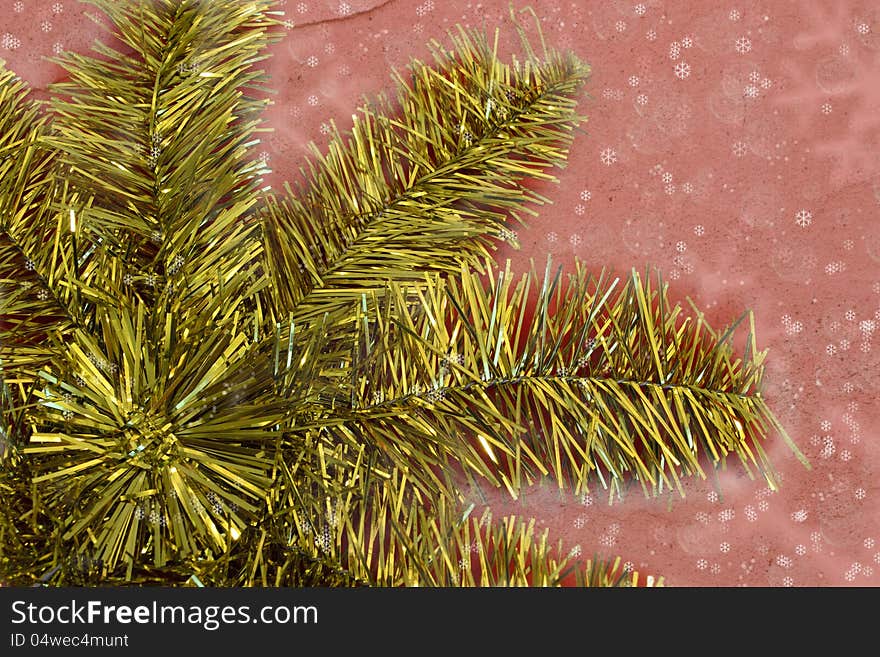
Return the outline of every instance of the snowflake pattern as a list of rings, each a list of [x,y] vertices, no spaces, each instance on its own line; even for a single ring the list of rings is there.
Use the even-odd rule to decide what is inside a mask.
[[[864,265],[880,259],[880,244],[870,243],[867,216],[880,198],[880,167],[865,167],[861,178],[850,171],[838,179],[811,175],[833,159],[824,161],[811,126],[848,136],[860,97],[816,88],[816,68],[806,69],[813,93],[792,116],[781,104],[798,78],[779,73],[778,62],[805,63],[826,51],[844,71],[866,53],[878,30],[867,14],[850,11],[835,41],[820,41],[798,53],[788,37],[812,29],[808,10],[797,26],[773,15],[772,28],[785,37],[772,43],[765,18],[751,7],[723,5],[713,17],[718,32],[703,29],[710,15],[695,5],[683,19],[667,24],[661,6],[636,0],[613,13],[606,26],[613,35],[595,55],[595,70],[620,72],[592,92],[602,97],[610,116],[592,117],[585,137],[572,148],[572,157],[587,175],[560,188],[559,213],[549,217],[538,247],[568,254],[602,248],[584,226],[611,231],[609,245],[621,242],[609,217],[644,215],[649,230],[638,236],[669,280],[689,270],[711,282],[701,294],[744,295],[759,289],[780,295],[776,282],[809,279],[818,292],[806,296],[786,285],[778,312],[765,320],[774,327],[764,345],[791,353],[773,361],[784,370],[773,374],[773,397],[791,406],[792,437],[801,436],[811,459],[846,485],[835,491],[858,515],[872,502],[870,481],[852,475],[865,460],[865,441],[877,419],[870,411],[846,406],[871,390],[869,374],[877,366],[880,280],[863,280]],[[776,498],[729,492],[725,498],[693,498],[681,523],[696,523],[706,540],[704,549],[686,559],[675,579],[684,582],[689,571],[702,582],[766,584],[768,563],[775,572],[773,583],[790,586],[816,582],[815,557],[837,564],[825,574],[832,583],[877,583],[879,532],[860,533],[850,554],[812,528],[825,525],[828,499],[792,497],[795,487],[784,481]],[[299,25],[318,18],[321,11],[347,20],[331,22],[308,43],[297,44],[304,80],[290,87],[288,104],[277,103],[293,120],[290,144],[329,134],[337,101],[328,88],[359,92],[361,72],[384,61],[394,36],[356,24],[361,5],[353,2],[288,2],[284,9]],[[38,13],[31,2],[16,0],[7,5],[7,21],[0,32],[0,53],[12,70],[24,70],[23,61],[82,47],[72,28],[81,16],[75,3],[46,2]],[[135,295],[142,286],[163,287],[188,266],[181,257],[157,263],[157,272],[119,272],[128,294]],[[456,15],[436,0],[421,0],[408,6],[413,25],[402,36],[422,35]],[[715,265],[721,243],[738,255],[754,256],[755,276],[737,276]],[[558,39],[575,41],[573,24],[589,24],[585,8],[574,2]],[[679,126],[673,119],[688,103],[705,110],[706,122]],[[265,143],[256,158],[284,172],[288,156]],[[335,538],[328,521],[312,530],[315,549],[332,549]],[[133,512],[143,521],[172,523],[172,515],[145,504]],[[143,164],[159,163],[163,146],[140,136]],[[624,551],[621,529],[606,528],[594,541]],[[26,262],[32,296],[47,294],[38,285],[41,263]],[[655,560],[637,550],[623,555],[648,573]],[[577,505],[566,526],[586,527],[585,509]],[[812,309],[827,305],[829,298],[841,306],[828,321]],[[419,393],[426,402],[442,400],[446,390],[429,387]],[[760,552],[751,535],[760,535],[768,555],[755,564],[749,559]],[[370,52],[351,55],[349,42],[363,42]],[[185,62],[180,74],[197,74],[196,62]],[[772,266],[773,254],[785,247],[790,255]],[[158,232],[147,236],[161,250],[165,238]],[[784,474],[796,478],[809,476],[785,465]],[[473,24],[479,17],[475,3],[465,18]],[[507,7],[490,1],[481,11]],[[647,170],[656,161],[662,166],[654,175]],[[206,499],[209,511],[222,501]],[[95,361],[108,372],[112,363]],[[833,207],[815,199],[835,199]],[[500,239],[517,237],[502,231]]]
[[[798,226],[802,228],[806,228],[810,226],[812,222],[813,215],[810,211],[805,209],[800,209],[795,215],[795,222]]]

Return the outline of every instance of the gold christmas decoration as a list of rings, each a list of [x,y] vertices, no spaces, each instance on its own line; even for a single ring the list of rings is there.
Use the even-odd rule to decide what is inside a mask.
[[[544,47],[507,63],[497,55],[498,39],[462,29],[451,36],[451,48],[434,43],[434,60],[396,74],[397,97],[361,106],[353,127],[304,165],[302,184],[277,195],[263,186],[264,163],[252,156],[262,128],[265,77],[257,67],[281,25],[270,1],[91,0],[111,21],[119,49],[98,43],[94,55],[67,54],[59,60],[68,73],[44,111],[10,70],[0,71],[0,581],[19,585],[400,586],[633,585],[662,582],[621,569],[619,560],[578,561],[527,521],[478,513],[462,491],[467,485],[504,487],[513,495],[546,476],[577,493],[597,484],[613,492],[633,481],[653,495],[732,457],[774,483],[761,441],[774,432],[793,445],[760,395],[763,361],[748,314],[745,355],[733,352],[734,328],[715,333],[700,312],[669,303],[666,284],[650,272],[620,280],[579,267],[566,280],[558,270],[518,278],[491,260],[494,243],[545,199],[527,185],[563,164],[581,117],[575,104],[590,68],[571,54]]]

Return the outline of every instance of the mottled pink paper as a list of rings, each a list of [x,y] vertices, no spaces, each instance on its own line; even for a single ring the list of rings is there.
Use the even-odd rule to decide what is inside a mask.
[[[589,118],[557,183],[539,186],[553,202],[519,234],[522,250],[498,252],[523,272],[532,257],[542,266],[548,254],[565,266],[580,256],[597,272],[604,266],[620,274],[651,265],[660,268],[675,300],[693,299],[719,327],[749,308],[756,312],[759,343],[771,349],[764,393],[813,466],[807,471],[778,439],[767,447],[783,481],[777,493],[746,477],[736,463],[712,480],[687,482],[686,495],[648,499],[635,491],[611,505],[600,489],[579,498],[548,485],[530,489],[518,503],[492,493],[490,503],[497,511],[531,515],[557,539],[584,556],[620,556],[639,572],[661,574],[671,586],[875,586],[880,584],[880,415],[876,377],[880,361],[880,91],[880,5],[865,1],[686,2],[682,0],[567,2],[532,0],[548,44],[574,50],[594,68],[582,110]],[[321,148],[332,120],[345,129],[362,98],[391,90],[389,70],[428,55],[427,45],[457,23],[500,31],[505,48],[516,46],[506,0],[481,1],[280,1],[290,27],[268,63],[277,97],[266,118],[274,129],[260,153],[273,167],[272,185],[294,178],[312,140]],[[93,9],[70,0],[0,0],[0,56],[45,98],[45,86],[63,74],[44,58],[64,50],[85,51],[102,30],[84,15]]]

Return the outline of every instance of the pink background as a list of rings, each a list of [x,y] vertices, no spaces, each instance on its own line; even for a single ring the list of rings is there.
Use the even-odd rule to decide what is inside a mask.
[[[668,0],[576,2],[532,0],[549,44],[575,51],[594,68],[582,111],[590,117],[557,184],[540,187],[553,201],[519,236],[523,250],[498,252],[524,271],[532,257],[542,264],[549,252],[562,265],[579,256],[598,272],[604,265],[618,273],[651,265],[660,268],[675,300],[693,299],[719,327],[751,307],[756,313],[759,344],[770,348],[765,396],[812,463],[812,471],[802,467],[779,440],[768,445],[783,482],[777,493],[732,467],[713,482],[690,481],[685,498],[646,499],[637,491],[610,505],[600,489],[580,498],[559,493],[553,485],[535,486],[517,504],[493,495],[492,508],[534,516],[552,535],[583,555],[620,556],[639,572],[663,575],[671,586],[875,586],[880,584],[880,452],[876,376],[880,359],[880,9],[875,2],[726,1],[714,4]],[[390,69],[427,54],[426,45],[456,23],[502,29],[502,37],[512,44],[507,0],[286,1],[280,3],[290,24],[267,65],[278,93],[266,119],[274,129],[259,152],[273,167],[272,185],[294,178],[312,140],[322,147],[330,120],[346,129],[360,100],[390,89]],[[84,15],[91,7],[69,0],[0,0],[0,57],[45,97],[45,87],[62,73],[44,58],[63,50],[85,52],[101,30]]]

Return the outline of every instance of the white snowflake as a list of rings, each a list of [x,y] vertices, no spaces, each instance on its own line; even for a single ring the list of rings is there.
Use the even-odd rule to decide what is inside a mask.
[[[855,499],[860,500],[862,500],[866,498],[866,493],[865,489],[860,487],[861,488],[857,488],[854,494]]]
[[[621,32],[621,33],[625,31],[627,26],[626,22],[622,20],[618,20],[615,24],[615,28],[617,32]]]
[[[577,204],[574,209],[574,211],[576,215],[581,216],[585,213],[585,206],[581,204]]]
[[[823,447],[819,455],[827,459],[834,455],[836,448],[834,441],[830,436],[826,436],[823,441]]]
[[[636,102],[641,106],[643,106],[647,104],[648,100],[648,96],[645,94],[639,94],[636,98]]]
[[[332,545],[332,534],[329,526],[325,525],[322,529],[320,533],[315,535],[315,546],[325,553],[330,552]]]
[[[570,244],[574,247],[579,246],[582,242],[582,238],[579,234],[575,233],[570,236],[569,239]]]
[[[648,41],[652,41],[656,40],[657,36],[656,31],[652,29],[646,33],[646,38]]]
[[[809,210],[805,209],[800,209],[795,215],[795,223],[802,228],[805,228],[811,225],[813,215]]]
[[[47,20],[43,20],[40,25],[41,29],[42,32],[47,33],[51,31],[53,26],[51,22]]]
[[[599,542],[602,546],[610,548],[616,546],[616,536],[609,534],[604,534],[600,537]]]
[[[680,40],[681,46],[682,47],[686,49],[690,49],[693,45],[693,41],[689,36],[685,36]]]
[[[795,522],[801,523],[806,521],[808,517],[808,512],[804,509],[799,509],[791,514],[792,520]]]
[[[16,37],[12,34],[7,32],[3,34],[0,38],[0,48],[11,50],[15,50],[21,46],[21,41]]]
[[[690,65],[683,61],[676,64],[674,68],[675,75],[680,79],[686,79],[690,74],[691,69]]]
[[[726,542],[722,542],[719,546],[719,550],[723,553],[729,553],[731,548],[730,543]]]
[[[635,87],[639,85],[640,80],[638,76],[633,75],[629,77],[628,82],[631,87]]]
[[[684,193],[687,194],[691,194],[694,190],[693,186],[690,182],[686,182],[684,183],[683,183],[681,188]]]
[[[601,162],[607,166],[611,166],[612,164],[616,163],[618,158],[616,152],[613,148],[607,147],[600,152],[600,158]]]
[[[297,4],[297,9],[298,13],[302,14],[307,12],[308,10],[308,6],[305,2],[301,2]]]
[[[758,88],[754,85],[747,85],[744,89],[744,97],[752,99],[757,98],[759,94]]]
[[[589,201],[591,198],[591,192],[588,190],[582,190],[580,194],[580,199],[583,201]]]
[[[750,39],[743,36],[736,39],[735,44],[735,48],[737,52],[741,54],[745,54],[751,51],[752,45]]]
[[[307,58],[306,63],[309,67],[313,68],[317,66],[319,62],[318,56],[312,55]]]
[[[317,96],[313,94],[313,95],[308,96],[307,101],[310,106],[317,106],[318,104],[318,100],[319,100]]]
[[[732,145],[732,149],[733,153],[736,157],[743,157],[747,152],[747,145],[741,141],[737,141]]]
[[[641,16],[645,15],[647,9],[645,5],[640,3],[641,4],[637,4],[634,8],[634,12],[636,15]]]
[[[786,333],[789,335],[796,335],[802,332],[804,327],[802,322],[798,320],[794,321],[790,321],[786,326]]]
[[[856,31],[861,35],[867,35],[870,31],[870,26],[864,22],[860,22],[856,27]]]
[[[728,16],[729,20],[734,22],[739,21],[741,17],[741,13],[736,9],[732,9],[729,13]]]
[[[346,2],[343,2],[338,5],[337,10],[336,9],[338,15],[342,16],[346,16],[350,15],[353,11],[351,5]]]
[[[799,556],[803,556],[806,554],[807,550],[806,546],[802,544],[798,544],[795,548],[795,553]]]
[[[693,231],[695,235],[699,236],[703,236],[705,233],[705,229],[703,225],[699,224],[694,226]]]
[[[499,230],[498,235],[499,239],[503,241],[511,243],[515,243],[517,239],[517,232],[507,227],[504,227]]]
[[[703,571],[701,570],[705,570],[708,566],[708,562],[704,559],[699,559],[696,564],[697,569]]]
[[[673,178],[673,175],[669,172],[664,172],[661,177],[662,181],[667,184],[672,182]]]
[[[59,14],[63,12],[63,7],[62,3],[58,2],[54,2],[51,8],[53,14]]]
[[[181,254],[177,254],[174,258],[168,268],[169,274],[174,274],[178,272],[182,268],[185,263],[185,258]]]
[[[15,13],[21,13],[24,9],[24,3],[20,0],[16,0],[16,1],[13,5],[13,9]]]
[[[416,14],[421,17],[434,10],[434,4],[432,0],[428,0],[428,2],[426,2],[416,8]]]
[[[673,60],[673,61],[678,59],[680,55],[680,44],[677,42],[671,42],[669,49],[669,58]]]

